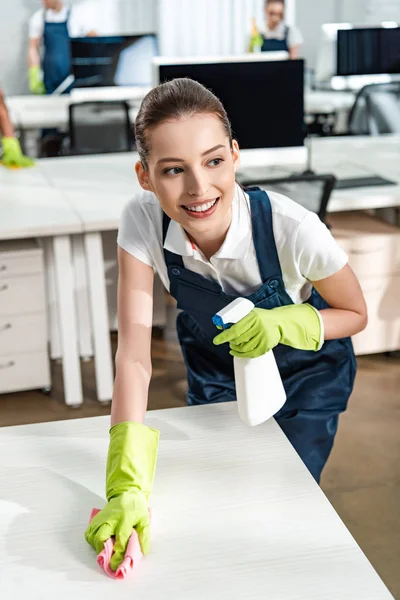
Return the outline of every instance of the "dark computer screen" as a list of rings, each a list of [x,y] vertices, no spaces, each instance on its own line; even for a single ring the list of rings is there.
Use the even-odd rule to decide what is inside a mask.
[[[152,34],[145,35],[111,36],[76,38],[71,38],[72,69],[75,80],[74,87],[132,86],[150,86],[152,79],[152,60],[158,53],[156,36]]]
[[[228,62],[200,64],[159,65],[159,82],[181,77],[188,77],[201,83],[215,93],[223,103],[231,122],[234,135],[242,149],[290,147],[302,146],[304,142],[304,111],[303,88],[304,62],[302,60],[284,61]]]
[[[337,45],[337,75],[342,76],[376,74],[389,74],[400,73],[400,27],[395,28],[362,28],[343,30],[338,30]]]

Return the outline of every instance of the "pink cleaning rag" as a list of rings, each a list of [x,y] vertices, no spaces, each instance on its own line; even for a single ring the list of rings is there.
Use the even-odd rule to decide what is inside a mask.
[[[97,562],[107,575],[115,579],[124,579],[131,573],[133,569],[139,562],[143,555],[141,550],[137,532],[133,528],[127,547],[123,561],[119,566],[116,571],[113,571],[110,566],[110,561],[113,553],[114,543],[114,538],[110,538],[104,543],[104,547],[97,557]],[[101,510],[94,507],[91,512],[90,518],[89,522]]]

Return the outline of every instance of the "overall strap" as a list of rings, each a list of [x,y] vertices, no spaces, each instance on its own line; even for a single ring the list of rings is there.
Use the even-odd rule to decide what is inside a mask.
[[[246,192],[249,194],[254,245],[261,277],[264,284],[271,278],[278,277],[282,277],[282,273],[274,236],[273,227],[271,202],[266,192],[256,187],[246,188]]]

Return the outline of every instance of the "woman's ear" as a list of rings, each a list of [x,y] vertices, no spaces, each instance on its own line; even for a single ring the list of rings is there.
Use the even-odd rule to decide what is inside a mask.
[[[149,173],[144,167],[141,161],[137,161],[135,165],[135,169],[139,183],[142,188],[147,191],[152,191],[153,193],[153,188],[149,179]]]
[[[234,166],[234,167],[235,172],[240,165],[240,152],[238,143],[236,140],[232,140],[232,155]]]

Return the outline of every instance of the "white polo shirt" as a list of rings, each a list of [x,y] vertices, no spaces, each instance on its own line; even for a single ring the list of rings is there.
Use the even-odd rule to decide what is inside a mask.
[[[281,194],[268,192],[271,203],[274,236],[286,291],[295,304],[308,300],[312,289],[310,281],[317,281],[333,275],[347,264],[348,257],[338,245],[327,228],[316,215]],[[200,274],[206,278],[218,282],[226,293],[236,295],[249,295],[258,289],[262,284],[252,236],[249,196],[237,185],[232,207],[232,221],[224,242],[216,254],[209,260],[191,243],[182,227],[174,221],[170,221],[164,245],[166,249],[182,256],[185,268]],[[154,268],[158,273],[165,287],[169,291],[169,279],[163,253],[162,228],[162,211],[157,198],[153,193],[144,191],[137,195],[126,205],[121,216],[118,238],[118,245],[140,261]]]
[[[264,32],[264,37],[267,39],[274,39],[283,40],[285,37],[286,27],[288,27],[288,37],[287,41],[289,49],[303,44],[303,38],[301,33],[297,27],[293,26],[288,26],[283,20],[273,29],[269,29],[267,25]]]
[[[44,29],[44,20],[51,23],[56,23],[65,22],[67,18],[68,12],[70,9],[70,13],[68,21],[68,30],[70,37],[82,37],[86,36],[88,32],[95,28],[93,22],[83,10],[80,10],[79,6],[74,6],[71,10],[71,7],[64,4],[60,11],[55,11],[51,9],[42,9],[35,12],[29,21],[29,38],[31,39],[42,38]]]

